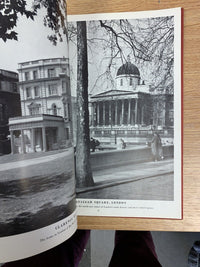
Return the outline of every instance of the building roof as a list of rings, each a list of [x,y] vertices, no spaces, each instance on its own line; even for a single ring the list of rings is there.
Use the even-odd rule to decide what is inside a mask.
[[[5,80],[9,81],[11,79],[17,82],[18,82],[18,73],[16,72],[11,71],[2,69],[0,69],[0,80]]]
[[[127,62],[120,67],[117,72],[117,76],[124,75],[133,75],[140,76],[140,73],[138,68],[133,64],[129,61]]]

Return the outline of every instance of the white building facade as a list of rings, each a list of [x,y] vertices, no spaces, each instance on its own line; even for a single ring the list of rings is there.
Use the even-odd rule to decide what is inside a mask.
[[[71,142],[71,98],[69,72],[69,60],[66,58],[54,58],[50,59],[44,59],[20,63],[18,68],[19,74],[19,85],[21,106],[22,116],[9,119],[9,126],[11,137],[11,145],[13,153],[18,152],[22,153],[40,151],[46,151],[66,147]]]
[[[173,128],[174,124],[173,111],[173,94],[164,88],[153,90],[150,85],[146,85],[141,79],[139,69],[135,65],[131,63],[129,59],[126,63],[120,66],[116,74],[116,85],[115,89],[110,90],[90,96],[90,135],[97,138],[102,142],[112,142],[116,143],[118,137],[119,139],[124,138],[125,142],[146,143],[148,136],[152,135],[154,129],[159,130],[160,135],[169,137],[173,136]]]

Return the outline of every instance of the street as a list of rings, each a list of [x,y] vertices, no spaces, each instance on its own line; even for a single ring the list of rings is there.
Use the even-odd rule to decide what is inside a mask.
[[[173,159],[166,159],[166,160],[155,162],[148,162],[117,167],[94,172],[93,176],[95,184],[93,187],[82,189],[77,190],[78,194],[78,198],[116,199],[145,200],[154,200],[173,201],[174,197],[174,182],[173,163]]]

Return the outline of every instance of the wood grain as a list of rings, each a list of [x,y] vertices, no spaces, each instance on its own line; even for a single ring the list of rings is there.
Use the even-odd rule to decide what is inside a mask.
[[[68,0],[68,14],[78,14],[110,12],[122,12],[131,11],[152,10],[179,7],[182,7],[184,11],[184,52],[183,60],[184,64],[183,73],[184,77],[183,86],[183,170],[183,220],[146,219],[132,218],[93,217],[78,217],[78,225],[79,229],[112,229],[169,231],[200,231],[200,14],[200,0],[183,1],[173,0],[169,1],[165,0],[153,1],[155,0],[102,0],[98,1],[90,0]]]

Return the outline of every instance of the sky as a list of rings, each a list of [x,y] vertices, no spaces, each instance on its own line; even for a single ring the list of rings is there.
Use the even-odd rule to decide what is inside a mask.
[[[60,57],[64,57],[62,56],[68,57],[68,49],[65,40],[61,43],[59,43],[55,47],[46,37],[53,32],[47,27],[43,26],[43,20],[44,10],[40,10],[37,16],[34,21],[28,19],[24,16],[19,18],[17,25],[15,29],[18,33],[18,41],[12,40],[8,40],[5,42],[0,38],[0,69],[10,70],[16,72],[18,67],[18,63],[35,60],[49,58]]]
[[[167,68],[165,69],[167,60],[160,60],[160,48],[161,44],[157,41],[157,48],[150,61],[145,61],[134,56],[132,48],[122,41],[118,40],[123,52],[123,63],[122,58],[119,53],[113,60],[110,68],[110,72],[107,71],[113,54],[118,50],[112,50],[110,44],[110,36],[100,25],[99,21],[92,21],[87,18],[91,15],[85,16],[87,22],[88,56],[88,71],[89,75],[88,80],[88,88],[89,94],[95,94],[114,89],[116,89],[116,85],[115,80],[117,71],[125,62],[129,55],[131,63],[137,66],[140,72],[141,81],[144,81],[146,85],[150,85],[154,88],[156,81],[158,85],[163,79],[163,76],[166,72]],[[132,28],[139,41],[151,31],[151,27],[147,27],[150,20],[152,23],[156,20],[138,19],[140,20],[132,19],[128,19],[129,22],[132,26]],[[73,88],[76,84],[76,69],[77,63],[76,56],[76,40],[74,37],[74,42],[69,42],[70,60],[72,72],[71,75],[71,82]],[[173,50],[173,46],[169,45],[165,47],[166,52],[163,52],[164,57],[170,56],[168,50]],[[159,40],[160,35],[159,30],[156,36],[153,40]],[[72,15],[69,21],[76,25]],[[169,28],[167,23],[164,28],[167,32]],[[157,70],[158,65],[160,70],[159,74]],[[158,19],[162,21],[162,17]],[[83,21],[84,18],[80,17]],[[173,24],[172,19],[171,23]]]

